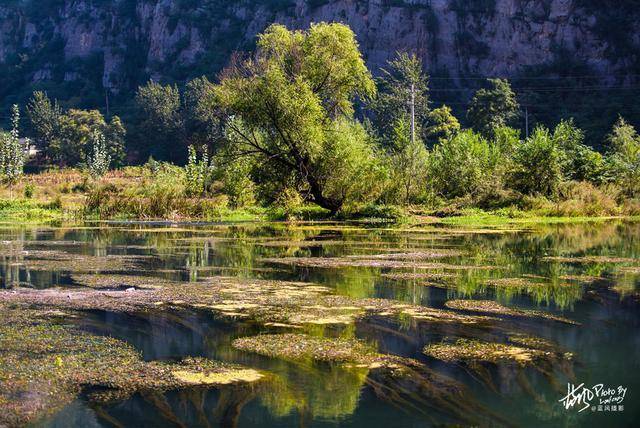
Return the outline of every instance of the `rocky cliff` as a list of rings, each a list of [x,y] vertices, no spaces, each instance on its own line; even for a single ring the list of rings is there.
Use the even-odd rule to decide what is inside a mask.
[[[226,62],[233,51],[250,49],[258,33],[271,23],[280,22],[292,27],[305,28],[310,22],[337,21],[347,23],[355,32],[368,63],[374,72],[399,50],[417,51],[431,75],[444,76],[454,82],[460,77],[479,76],[501,76],[514,77],[531,70],[550,70],[550,64],[565,63],[579,64],[579,69],[608,85],[634,83],[640,61],[640,6],[636,0],[264,0],[7,0],[7,4],[0,6],[0,66],[1,78],[0,99],[37,87],[70,89],[78,96],[108,88],[113,93],[129,91],[150,77],[178,82],[200,74],[214,75]]]

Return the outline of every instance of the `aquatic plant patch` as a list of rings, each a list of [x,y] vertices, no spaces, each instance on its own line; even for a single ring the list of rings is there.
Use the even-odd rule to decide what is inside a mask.
[[[444,412],[455,420],[465,423],[492,424],[501,424],[505,422],[499,417],[490,413],[472,398],[464,386],[449,377],[436,373],[423,364],[413,359],[378,353],[373,345],[357,339],[350,339],[319,337],[302,334],[265,334],[233,340],[233,346],[237,349],[269,357],[303,363],[331,363],[338,364],[348,370],[359,369],[368,369],[364,381],[381,400],[389,402],[396,406],[409,407],[423,414],[428,421],[432,412]]]
[[[211,360],[188,358],[178,363],[144,362],[137,351],[125,343],[109,337],[97,336],[78,330],[66,321],[73,313],[62,311],[52,311],[31,306],[0,303],[3,322],[0,326],[0,404],[3,410],[0,414],[0,425],[21,426],[54,411],[72,400],[84,387],[91,386],[114,392],[119,399],[138,390],[163,390],[198,385],[220,385],[229,383],[260,380],[264,375],[255,370]],[[103,399],[110,394],[102,394]]]
[[[235,339],[232,344],[234,348],[267,356],[295,360],[307,360],[331,362],[350,363],[368,366],[385,358],[377,353],[374,347],[360,340],[354,339],[329,338],[317,337],[301,334],[265,334],[256,336]]]
[[[96,289],[116,290],[119,289],[156,289],[176,283],[163,278],[137,275],[92,274],[74,274],[70,276],[75,285]]]
[[[101,256],[97,256],[71,253],[55,250],[24,250],[17,254],[13,254],[13,264],[21,266],[25,269],[41,271],[59,271],[80,273],[95,272],[124,272],[136,269],[140,269],[144,262],[149,260],[150,256],[109,255]]]
[[[543,258],[543,260],[571,264],[614,264],[625,263],[636,264],[640,263],[640,259],[625,257],[591,255],[592,256],[548,256]]]
[[[515,317],[534,318],[540,318],[559,322],[567,324],[580,325],[575,321],[559,316],[554,315],[544,311],[526,310],[505,307],[494,301],[484,300],[450,300],[445,303],[446,307],[451,309],[474,312],[486,314],[491,314]]]
[[[503,343],[496,343],[465,339],[459,339],[452,343],[444,342],[425,346],[423,352],[427,355],[440,360],[450,362],[460,361],[473,362],[482,362],[497,363],[512,362],[521,365],[526,365],[531,364],[538,360],[561,358],[568,357],[571,355],[559,354],[557,355],[548,349],[540,349],[530,346],[522,346],[520,343],[537,344],[537,342],[533,341],[526,342],[520,341],[518,345]]]
[[[438,269],[451,270],[500,269],[496,267],[490,266],[459,265],[436,262],[413,261],[401,260],[389,260],[367,256],[363,256],[363,258],[337,257],[324,258],[318,257],[294,257],[272,258],[264,258],[260,260],[265,263],[278,264],[299,267],[326,268],[362,267],[401,269]]]

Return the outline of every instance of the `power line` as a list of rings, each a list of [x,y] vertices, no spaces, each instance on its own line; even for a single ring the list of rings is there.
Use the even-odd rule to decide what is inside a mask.
[[[615,78],[623,78],[636,77],[640,78],[640,74],[623,74],[619,75],[588,75],[566,76],[545,76],[523,77],[513,77],[515,76],[507,77],[508,76],[501,77],[497,76],[491,77],[492,76],[482,77],[433,77],[429,76],[429,80],[451,80],[455,81],[464,80],[476,80],[485,81],[489,79],[524,80],[549,80],[572,79],[592,79]]]
[[[581,87],[577,86],[571,87],[564,86],[560,87],[546,86],[541,86],[539,87],[512,87],[512,91],[530,91],[534,92],[563,91],[567,92],[576,91],[597,91],[620,90],[628,90],[633,91],[640,90],[640,86],[587,86]],[[472,88],[469,87],[465,88],[430,88],[428,92],[464,92],[482,89],[481,87],[476,87]]]

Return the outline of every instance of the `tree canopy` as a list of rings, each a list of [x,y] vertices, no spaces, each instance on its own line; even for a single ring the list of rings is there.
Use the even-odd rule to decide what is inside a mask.
[[[342,138],[350,139],[352,143],[361,146],[362,151],[351,150],[343,151],[341,161],[349,163],[353,173],[359,176],[369,170],[371,150],[365,149],[368,145],[367,136],[353,118],[353,103],[356,96],[365,99],[375,95],[375,85],[359,51],[353,32],[346,26],[339,24],[315,23],[306,31],[292,31],[281,25],[272,25],[259,37],[255,57],[243,60],[238,60],[223,73],[220,83],[213,89],[214,97],[213,103],[229,129],[225,143],[229,146],[228,155],[233,157],[252,156],[262,168],[270,168],[273,179],[283,184],[292,182],[318,204],[335,212],[348,200],[349,191],[336,190],[327,178],[327,158],[333,157]],[[351,135],[342,137],[340,133],[354,131]]]
[[[504,126],[512,126],[519,113],[519,105],[517,101],[516,96],[507,80],[503,79],[488,79],[489,88],[482,88],[477,91],[471,101],[468,109],[467,116],[473,128],[477,131],[488,137],[492,136],[495,129]]]

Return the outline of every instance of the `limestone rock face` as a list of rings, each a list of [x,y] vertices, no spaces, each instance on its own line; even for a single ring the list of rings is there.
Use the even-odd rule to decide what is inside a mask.
[[[64,71],[64,79],[100,77],[104,87],[117,91],[125,85],[127,73],[161,78],[171,70],[184,70],[178,77],[190,77],[188,71],[200,66],[213,73],[222,67],[233,51],[251,49],[255,36],[271,23],[278,22],[290,27],[303,28],[313,22],[334,21],[346,23],[354,30],[368,64],[374,72],[399,50],[417,51],[429,72],[445,72],[452,77],[473,75],[510,77],[518,74],[524,67],[548,64],[560,57],[584,64],[603,77],[630,74],[640,60],[640,7],[635,10],[624,53],[620,54],[603,32],[597,8],[611,7],[608,0],[600,6],[583,7],[587,0],[225,0],[114,0],[110,1],[66,0],[57,2],[26,0],[24,4],[42,4],[47,11],[21,5],[0,6],[0,64],[15,60],[16,54],[35,59],[47,51],[54,59],[74,63],[96,57],[93,66]],[[51,63],[41,61],[28,71],[33,82],[55,77]],[[100,76],[85,76],[99,71]]]

